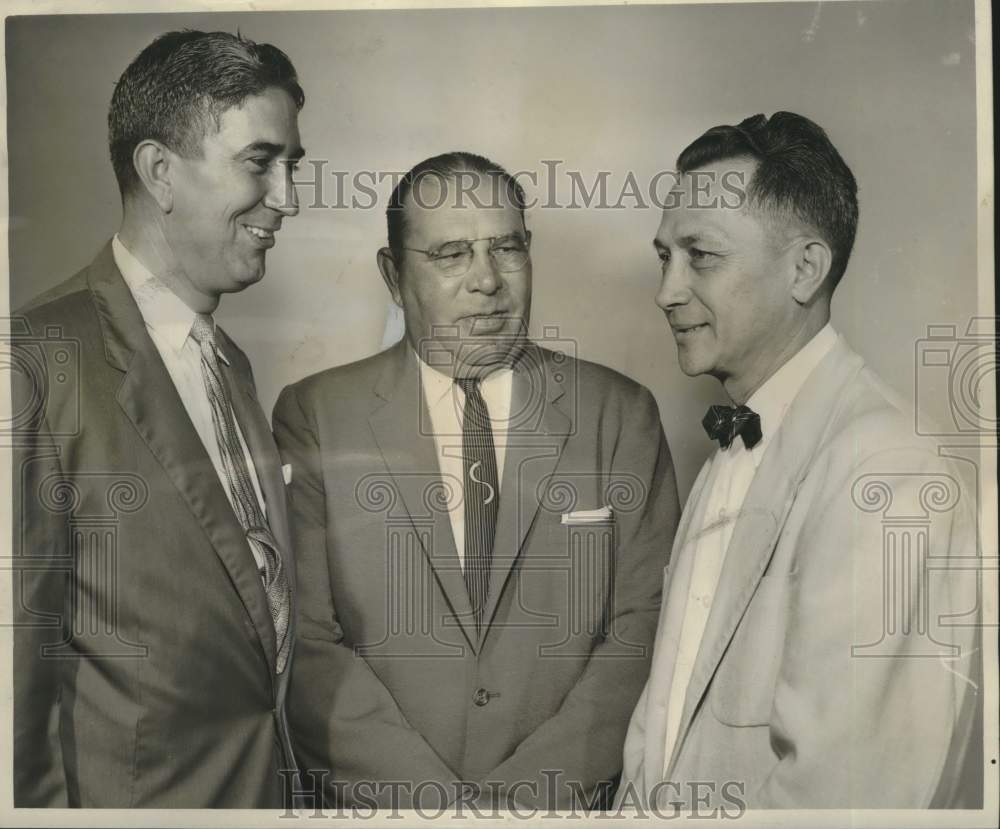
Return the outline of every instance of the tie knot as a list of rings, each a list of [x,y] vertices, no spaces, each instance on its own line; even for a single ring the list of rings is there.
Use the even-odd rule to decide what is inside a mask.
[[[752,449],[762,438],[759,415],[745,405],[736,407],[712,405],[701,423],[710,438],[719,442],[721,448],[728,449],[737,436],[741,436],[747,449]]]
[[[195,317],[190,333],[191,337],[200,344],[204,344],[215,345],[215,328],[213,319],[210,315],[198,313]]]
[[[458,385],[466,396],[478,396],[480,381],[478,378],[455,378],[455,384]]]

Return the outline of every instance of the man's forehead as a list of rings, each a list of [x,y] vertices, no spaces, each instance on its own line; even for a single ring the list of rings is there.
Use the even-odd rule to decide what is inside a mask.
[[[404,206],[406,225],[411,238],[442,240],[496,236],[523,231],[521,213],[511,200],[506,183],[497,177],[472,173],[459,175],[444,177],[436,175],[420,177],[413,185]]]
[[[215,133],[235,150],[254,149],[297,157],[303,155],[298,128],[298,110],[289,94],[280,88],[271,87],[258,94],[247,96],[243,101],[222,111],[215,120],[217,129],[210,129],[209,134]]]
[[[655,241],[664,244],[693,244],[699,241],[729,239],[732,235],[731,222],[727,221],[725,209],[717,208],[689,209],[685,207],[665,208]]]

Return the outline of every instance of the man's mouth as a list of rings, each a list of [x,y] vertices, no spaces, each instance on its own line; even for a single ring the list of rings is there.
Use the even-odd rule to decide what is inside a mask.
[[[509,313],[505,310],[499,310],[495,312],[471,314],[465,315],[464,319],[471,323],[471,333],[474,335],[480,333],[494,333],[504,327],[510,318]]]
[[[706,328],[708,324],[681,325],[673,324],[671,325],[675,337],[681,339],[689,337],[695,334],[702,329]]]
[[[270,229],[259,226],[244,224],[243,227],[252,238],[262,247],[272,247],[275,243],[275,233],[278,228]]]

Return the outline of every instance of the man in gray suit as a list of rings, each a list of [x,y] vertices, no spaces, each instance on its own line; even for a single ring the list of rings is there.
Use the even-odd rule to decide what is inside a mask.
[[[679,512],[673,470],[654,399],[645,388],[607,368],[572,357],[573,343],[548,336],[545,347],[527,339],[532,272],[522,190],[503,169],[470,153],[451,153],[421,162],[399,182],[388,210],[388,246],[378,252],[379,267],[391,295],[404,310],[406,335],[400,343],[373,357],[309,377],[283,391],[274,412],[275,434],[289,471],[294,533],[302,588],[300,632],[289,710],[301,763],[339,804],[438,805],[459,800],[490,806],[568,807],[602,800],[619,771],[625,726],[648,669],[663,568]]]
[[[249,360],[212,318],[223,294],[240,291],[260,280],[282,220],[298,213],[290,167],[302,153],[296,119],[304,98],[291,63],[278,48],[220,32],[165,33],[144,49],[122,75],[113,93],[109,118],[112,160],[124,203],[122,227],[87,268],[31,303],[15,323],[15,411],[21,413],[16,432],[14,530],[14,803],[19,807],[281,808],[284,798],[283,772],[296,769],[284,712],[294,635],[294,571],[278,453],[256,395]]]

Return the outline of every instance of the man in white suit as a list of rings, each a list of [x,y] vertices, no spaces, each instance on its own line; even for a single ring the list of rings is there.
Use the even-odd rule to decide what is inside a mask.
[[[983,756],[972,736],[976,710],[975,576],[948,568],[954,557],[977,555],[970,496],[953,468],[913,433],[913,418],[830,325],[830,297],[845,270],[856,230],[858,211],[854,176],[820,127],[799,115],[779,113],[711,129],[680,153],[677,183],[654,242],[663,267],[658,301],[674,333],[681,367],[688,376],[708,374],[719,379],[734,406],[712,406],[703,425],[720,447],[705,463],[686,504],[667,569],[651,674],[630,722],[617,801],[620,808],[911,808],[975,806]]]

